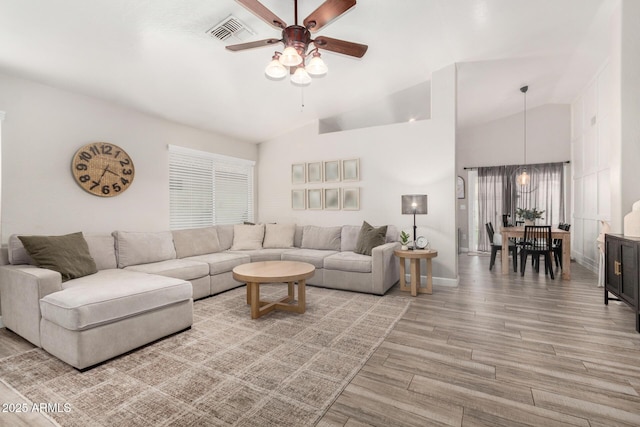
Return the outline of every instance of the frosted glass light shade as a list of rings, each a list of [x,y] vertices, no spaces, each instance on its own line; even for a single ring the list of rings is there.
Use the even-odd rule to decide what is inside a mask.
[[[295,48],[290,46],[285,48],[282,54],[279,59],[280,63],[285,66],[295,66],[299,65],[302,61],[302,57],[298,53]]]
[[[295,72],[292,76],[291,78],[291,82],[297,85],[302,86],[306,86],[310,84],[312,80],[311,77],[306,70],[302,67],[298,67]]]
[[[310,75],[315,76],[321,76],[327,73],[328,69],[326,65],[320,56],[316,56],[314,55],[305,68]]]
[[[265,73],[269,78],[276,79],[281,79],[285,77],[288,71],[286,67],[280,63],[278,59],[273,59],[267,66],[265,69]]]

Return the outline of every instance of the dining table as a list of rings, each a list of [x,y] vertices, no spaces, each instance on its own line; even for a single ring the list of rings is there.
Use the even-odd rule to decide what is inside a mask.
[[[552,239],[560,239],[562,242],[562,280],[571,280],[570,264],[571,244],[571,238],[570,231],[560,229],[556,227],[552,227],[551,230]],[[510,239],[524,239],[525,227],[523,226],[519,226],[517,227],[502,227],[500,231],[502,238],[502,248],[501,252],[502,260],[502,274],[509,274],[509,267],[508,263],[509,249],[508,247]]]

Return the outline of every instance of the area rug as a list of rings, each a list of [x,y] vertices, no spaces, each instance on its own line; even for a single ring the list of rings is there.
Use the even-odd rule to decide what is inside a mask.
[[[167,338],[81,373],[38,348],[0,360],[0,378],[36,405],[49,404],[41,407],[61,426],[297,426],[314,425],[382,342],[410,305],[409,298],[394,296],[376,296],[307,286],[307,309],[305,314],[273,312],[255,320],[250,319],[245,288],[238,288],[216,296],[195,302],[193,328]],[[286,293],[286,285],[262,285],[260,294],[266,299],[276,299]]]

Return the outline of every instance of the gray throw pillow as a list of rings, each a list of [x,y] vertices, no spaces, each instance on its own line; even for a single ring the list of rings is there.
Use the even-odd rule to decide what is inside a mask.
[[[385,241],[387,230],[387,226],[380,227],[376,228],[364,221],[357,240],[356,247],[354,251],[355,253],[372,256],[372,249],[385,243]]]
[[[18,236],[28,253],[38,266],[44,268],[56,271],[62,275],[62,282],[96,273],[97,269],[96,264],[89,251],[88,245],[81,232],[60,236]]]

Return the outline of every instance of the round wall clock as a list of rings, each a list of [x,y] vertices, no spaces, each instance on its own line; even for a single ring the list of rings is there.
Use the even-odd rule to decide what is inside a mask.
[[[83,189],[92,194],[102,197],[111,197],[122,193],[130,186],[133,181],[135,173],[133,162],[128,154],[121,148],[113,144],[102,142],[96,142],[87,144],[78,149],[72,159],[72,173],[76,181]]]

